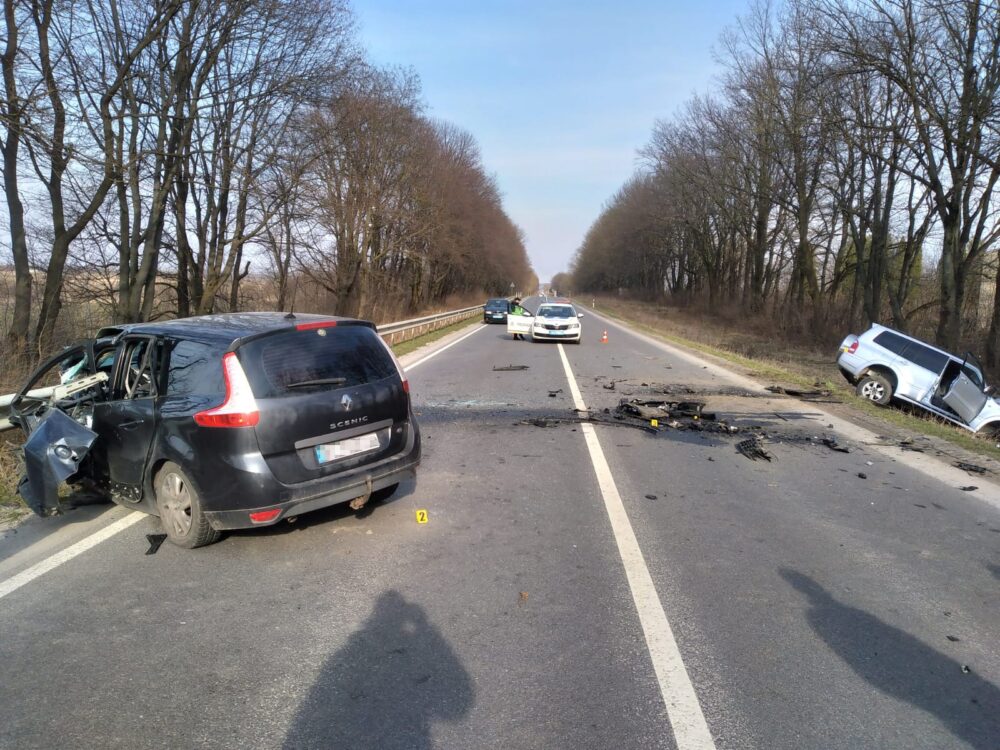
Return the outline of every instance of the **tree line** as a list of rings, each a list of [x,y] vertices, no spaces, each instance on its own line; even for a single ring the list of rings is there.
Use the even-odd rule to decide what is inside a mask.
[[[974,0],[790,0],[778,6],[761,2],[724,34],[718,49],[724,72],[712,93],[691,98],[675,117],[658,122],[641,154],[641,167],[607,203],[577,252],[572,269],[574,288],[584,291],[629,291],[651,298],[666,296],[709,306],[732,305],[749,314],[770,315],[801,331],[838,330],[880,320],[909,331],[922,316],[933,315],[933,337],[951,350],[971,338],[983,338],[990,367],[1000,366],[1000,276],[993,290],[983,281],[992,276],[1000,230],[997,182],[1000,177],[1000,10],[997,3]]]
[[[393,312],[417,311],[463,293],[506,293],[511,283],[526,287],[534,279],[519,230],[504,212],[496,182],[484,169],[476,141],[466,132],[425,116],[418,79],[409,70],[381,69],[368,62],[355,37],[350,7],[336,0],[4,0],[5,36],[0,42],[4,90],[0,108],[0,140],[6,208],[0,268],[11,281],[1,320],[7,344],[21,351],[43,351],[59,334],[60,311],[67,304],[99,305],[111,323],[243,309],[248,304],[282,310],[302,305],[309,287],[312,300],[336,315],[370,315],[379,302],[391,297]]]

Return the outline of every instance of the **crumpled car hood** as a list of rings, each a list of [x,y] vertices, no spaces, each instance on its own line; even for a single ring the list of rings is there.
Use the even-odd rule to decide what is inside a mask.
[[[75,473],[97,437],[95,433],[57,409],[50,409],[38,422],[24,445],[25,473],[18,486],[18,492],[32,510],[39,515],[46,516],[59,512],[58,486]]]

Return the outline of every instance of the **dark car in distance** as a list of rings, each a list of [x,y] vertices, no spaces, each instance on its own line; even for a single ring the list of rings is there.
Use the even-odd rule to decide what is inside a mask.
[[[214,542],[223,530],[262,526],[345,501],[358,508],[374,496],[391,494],[401,480],[413,476],[421,454],[420,434],[411,409],[408,382],[396,359],[370,322],[324,316],[272,313],[235,313],[120,326],[101,330],[97,338],[65,349],[40,367],[13,401],[12,418],[28,435],[25,446],[26,474],[19,489],[28,504],[42,516],[59,510],[58,482],[85,483],[111,496],[119,504],[159,516],[170,541],[190,549]],[[55,384],[47,399],[37,388]]]
[[[510,303],[506,298],[492,298],[487,300],[484,306],[484,323],[505,323],[506,321]]]

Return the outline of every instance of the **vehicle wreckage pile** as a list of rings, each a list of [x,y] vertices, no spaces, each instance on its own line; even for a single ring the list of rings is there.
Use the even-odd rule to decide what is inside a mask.
[[[793,431],[786,428],[776,429],[760,422],[749,422],[737,425],[714,412],[706,410],[707,402],[647,397],[622,397],[616,406],[588,411],[573,410],[573,414],[527,419],[517,423],[539,427],[553,427],[565,424],[593,423],[637,429],[654,435],[681,432],[703,433],[707,435],[736,438],[734,445],[737,452],[752,461],[761,460],[770,462],[775,458],[764,445],[789,444],[822,448],[841,453],[848,453],[852,450],[832,437]],[[687,394],[682,388],[671,388],[671,393]],[[744,394],[751,398],[759,394]],[[740,396],[744,393],[725,393]]]

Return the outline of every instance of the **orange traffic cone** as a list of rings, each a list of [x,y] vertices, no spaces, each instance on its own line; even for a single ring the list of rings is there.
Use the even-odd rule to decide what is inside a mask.
[[[608,343],[608,335],[606,330],[605,330],[602,335],[600,342],[600,343],[604,344]]]

